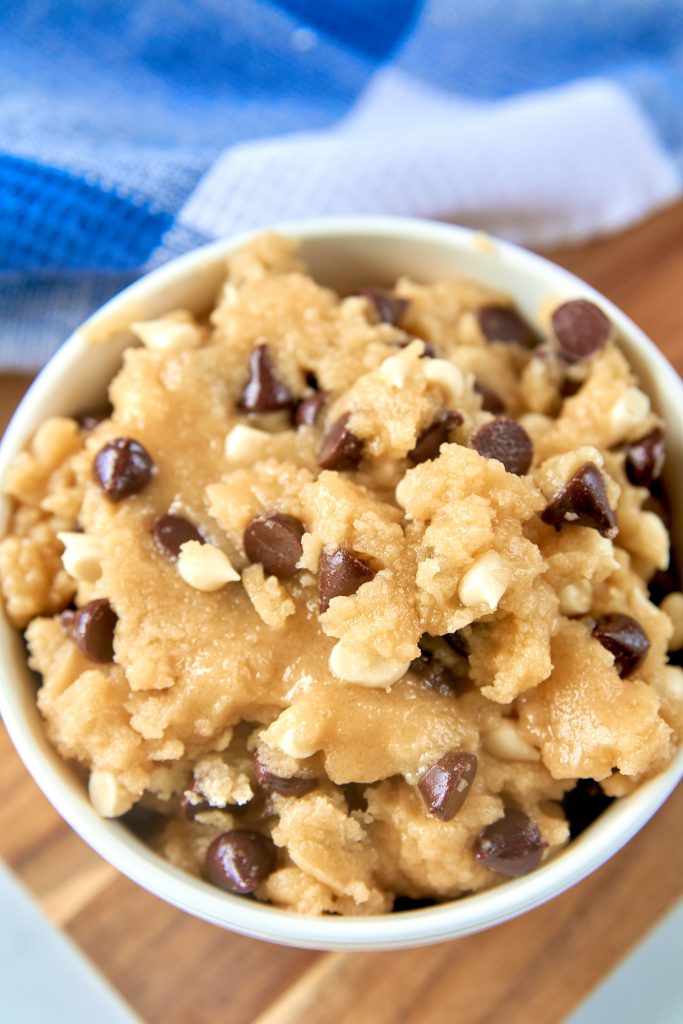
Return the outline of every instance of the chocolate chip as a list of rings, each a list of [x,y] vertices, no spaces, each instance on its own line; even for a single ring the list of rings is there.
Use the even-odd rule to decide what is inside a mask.
[[[537,824],[518,808],[507,807],[504,817],[486,827],[475,840],[474,849],[474,857],[491,870],[508,877],[518,877],[528,873],[537,867],[540,863],[543,851],[547,846],[540,833]]]
[[[640,624],[630,616],[616,613],[599,616],[591,634],[614,656],[615,667],[622,678],[631,675],[643,660],[650,647],[650,641]]]
[[[293,516],[279,513],[273,513],[254,518],[248,523],[243,536],[244,548],[247,556],[252,563],[261,563],[266,574],[284,578],[291,578],[297,570],[297,564],[303,553],[301,539],[305,531],[303,524]]]
[[[517,312],[508,307],[496,306],[492,305],[483,307],[477,311],[477,318],[482,332],[489,341],[499,341],[518,344],[528,349],[534,348],[539,342],[538,337],[528,324],[524,322]]]
[[[480,395],[482,399],[482,409],[495,415],[498,415],[505,412],[505,404],[497,394],[486,386],[476,380],[473,390]]]
[[[319,385],[317,377],[314,372],[309,370],[310,371],[306,371],[305,376],[306,384],[312,389],[316,391],[319,390]]]
[[[113,411],[113,407],[108,401],[95,409],[91,409],[75,417],[80,428],[84,431],[91,431],[107,418],[111,417]]]
[[[363,458],[363,442],[351,432],[347,425],[351,413],[346,413],[334,422],[328,429],[324,436],[318,452],[318,462],[322,469],[339,470],[348,470],[355,469]]]
[[[207,851],[205,861],[205,874],[209,881],[221,888],[233,893],[244,895],[252,893],[270,874],[275,867],[276,857],[276,849],[271,839],[262,834],[249,830],[236,829],[219,835],[210,845]]]
[[[317,391],[302,400],[296,408],[295,419],[295,424],[298,426],[304,425],[309,426],[315,426],[324,405],[328,398],[328,393],[324,391]]]
[[[269,353],[267,345],[261,343],[252,351],[249,362],[249,379],[242,392],[240,400],[240,407],[248,412],[262,413],[287,408],[293,404],[293,396],[286,384],[279,379]]]
[[[319,571],[319,609],[321,614],[326,611],[332,599],[338,596],[351,596],[365,583],[373,579],[375,575],[374,571],[365,563],[343,547],[332,552],[324,550],[320,556]]]
[[[179,555],[182,544],[191,541],[203,542],[204,539],[196,527],[188,520],[182,516],[168,513],[158,518],[152,526],[152,536],[160,552],[171,559],[176,559]]]
[[[142,491],[150,481],[154,468],[153,460],[147,450],[138,442],[130,438],[118,438],[104,445],[94,458],[93,475],[109,500],[116,502]]]
[[[461,808],[469,792],[477,771],[477,757],[470,753],[459,751],[451,751],[445,755],[425,773],[418,784],[418,788],[425,802],[428,813],[442,821],[450,821]]]
[[[161,812],[144,807],[136,803],[128,812],[118,818],[119,822],[125,825],[128,829],[145,842],[149,842],[161,829],[168,820],[167,816]]]
[[[562,800],[562,806],[569,825],[571,839],[575,838],[593,823],[615,799],[607,796],[598,782],[591,779],[579,779],[574,788],[564,793]]]
[[[553,498],[541,515],[542,520],[558,530],[564,525],[584,526],[596,529],[602,536],[613,539],[618,533],[616,515],[609,505],[604,478],[594,463],[586,463],[573,475],[567,483]]]
[[[463,423],[463,417],[457,412],[446,411],[441,413],[435,421],[421,432],[417,439],[416,445],[407,455],[408,460],[415,465],[434,459],[438,456],[441,445],[448,441],[450,432]]]
[[[508,472],[523,476],[530,467],[533,456],[533,446],[531,440],[523,427],[514,420],[499,418],[493,420],[479,428],[471,439],[473,447],[484,457],[500,461]]]
[[[436,905],[437,901],[431,898],[415,898],[404,896],[397,896],[394,900],[392,908],[392,912],[396,913],[417,910],[427,908]]]
[[[450,669],[435,657],[430,651],[424,650],[419,657],[413,660],[410,665],[410,670],[416,675],[431,689],[435,690],[443,695],[452,696],[457,692],[458,686],[461,681],[452,673]]]
[[[78,424],[81,430],[88,432],[94,429],[107,418],[105,414],[100,415],[94,413],[90,414],[84,414],[77,417]]]
[[[627,476],[630,482],[636,486],[649,488],[660,475],[664,465],[666,450],[666,439],[664,431],[660,428],[656,428],[648,435],[627,448],[625,464]]]
[[[190,788],[185,790],[181,795],[180,800],[180,811],[187,820],[194,820],[198,814],[204,813],[214,809],[201,793],[195,780]]]
[[[300,797],[317,788],[319,782],[316,778],[301,776],[282,777],[275,774],[255,754],[254,759],[254,770],[258,784],[264,791],[270,794],[274,793],[287,797]]]
[[[380,322],[397,325],[407,310],[410,304],[409,300],[396,296],[389,290],[377,287],[372,287],[359,290],[358,294],[367,299],[372,306]]]
[[[672,562],[667,570],[658,570],[653,576],[648,584],[649,597],[652,603],[659,606],[663,600],[669,593],[681,590],[681,582],[675,565]],[[66,612],[61,614],[64,616]]]
[[[69,621],[62,620],[69,634],[81,652],[91,660],[102,663],[107,663],[113,660],[113,643],[114,631],[118,620],[116,614],[107,599],[97,599],[87,603],[75,611]]]
[[[558,307],[552,315],[552,328],[562,354],[567,361],[574,362],[590,357],[605,345],[611,333],[611,324],[605,314],[593,303],[587,300],[572,300]]]

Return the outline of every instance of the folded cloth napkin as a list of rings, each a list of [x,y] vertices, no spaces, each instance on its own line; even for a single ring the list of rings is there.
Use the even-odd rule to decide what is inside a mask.
[[[249,0],[13,0],[0,6],[0,366],[38,367],[75,325],[124,284],[151,266],[213,238],[287,219],[326,214],[387,213],[446,218],[532,245],[549,245],[615,230],[680,195],[683,170],[683,2],[677,0]]]

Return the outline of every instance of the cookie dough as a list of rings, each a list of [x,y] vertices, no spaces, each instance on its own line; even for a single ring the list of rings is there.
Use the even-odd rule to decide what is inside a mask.
[[[515,311],[514,298],[472,281],[452,279],[423,284],[408,280],[343,298],[312,280],[289,241],[265,233],[231,258],[217,306],[206,323],[181,310],[131,328],[135,337],[109,390],[110,412],[47,419],[3,481],[14,510],[0,549],[1,587],[8,616],[27,635],[30,667],[43,676],[37,699],[52,744],[88,771],[90,799],[102,816],[121,817],[174,864],[225,889],[303,913],[366,915],[461,896],[535,869],[605,807],[671,761],[683,723],[683,675],[667,655],[683,643],[683,596],[669,567],[669,535],[659,479],[665,454],[664,428],[623,355],[608,317],[588,300],[549,301],[531,326]]]

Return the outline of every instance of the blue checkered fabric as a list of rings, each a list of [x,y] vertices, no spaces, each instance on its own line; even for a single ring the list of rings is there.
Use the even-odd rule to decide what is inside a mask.
[[[546,245],[615,230],[679,196],[683,171],[683,4],[678,0],[515,0],[229,0],[9,0],[0,7],[0,365],[36,368],[95,307],[144,270],[209,239],[293,217],[367,212],[446,217],[529,244]]]

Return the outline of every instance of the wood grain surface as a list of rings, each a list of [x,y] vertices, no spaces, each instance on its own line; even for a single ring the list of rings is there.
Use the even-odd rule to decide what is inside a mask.
[[[24,770],[4,730],[0,730],[0,854],[22,879],[54,922],[63,927],[149,1024],[443,1024],[487,1024],[498,1020],[510,1024],[557,1024],[683,894],[683,788],[679,789],[640,834],[605,867],[564,895],[515,921],[472,937],[418,950],[373,954],[320,953],[283,948],[239,937],[194,919],[162,903],[113,871],[63,823]],[[618,237],[549,254],[612,298],[655,340],[680,372],[683,368],[683,203]],[[4,425],[29,381],[25,376],[0,377],[0,427]]]

